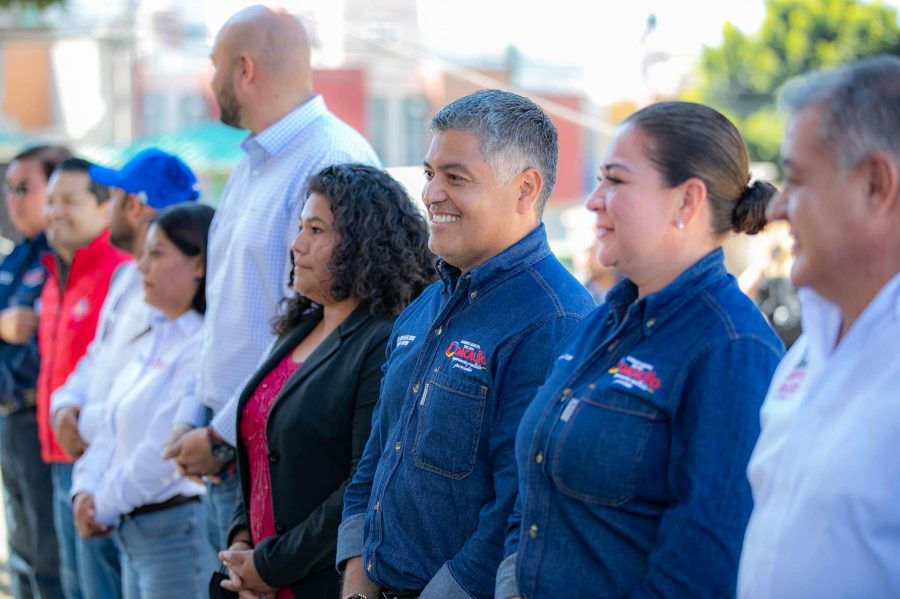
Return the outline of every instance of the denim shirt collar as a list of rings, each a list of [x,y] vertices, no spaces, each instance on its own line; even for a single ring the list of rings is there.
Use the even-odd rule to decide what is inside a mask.
[[[241,147],[249,157],[252,164],[257,167],[269,158],[277,155],[290,146],[292,141],[313,121],[326,113],[327,109],[323,98],[318,94],[307,99],[283,117],[268,127],[257,135],[250,135],[241,142]]]
[[[721,279],[727,272],[724,263],[724,253],[721,246],[707,254],[686,270],[667,286],[637,301],[638,291],[637,286],[627,278],[612,288],[607,296],[606,301],[611,313],[617,322],[622,320],[630,308],[639,312],[648,333],[655,327],[661,324],[710,284]]]
[[[449,264],[441,258],[437,261],[437,269],[444,286],[443,293],[450,294],[455,290],[461,276],[465,278],[471,285],[480,287],[489,282],[492,286],[502,281],[508,276],[524,270],[547,256],[551,252],[546,233],[545,226],[541,223],[527,235],[513,245],[481,264],[473,268],[463,275],[459,269]]]

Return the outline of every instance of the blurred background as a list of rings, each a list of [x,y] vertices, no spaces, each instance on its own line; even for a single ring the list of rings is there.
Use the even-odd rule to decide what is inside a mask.
[[[421,187],[421,161],[429,140],[427,120],[443,104],[481,87],[505,88],[531,97],[551,115],[560,133],[559,179],[545,218],[555,251],[587,283],[594,281],[599,291],[616,277],[590,259],[593,220],[583,207],[612,131],[631,112],[652,101],[674,98],[706,102],[721,110],[737,124],[749,144],[755,176],[777,181],[779,145],[784,126],[776,110],[775,92],[789,78],[810,69],[834,65],[879,52],[900,53],[899,0],[876,2],[857,0],[639,0],[617,3],[554,0],[298,0],[280,4],[305,19],[314,40],[315,85],[333,111],[371,140],[385,165],[418,197]],[[208,84],[211,74],[209,54],[216,31],[231,14],[253,2],[233,0],[0,0],[0,169],[23,146],[41,142],[65,143],[90,160],[117,167],[146,146],[155,145],[180,155],[199,174],[204,202],[214,205],[230,171],[242,156],[239,145],[246,133],[222,125]],[[782,226],[765,235],[731,240],[728,249],[729,266],[788,341],[800,330],[795,299],[787,277],[790,266],[789,237]],[[14,235],[0,207],[0,254],[10,250]]]

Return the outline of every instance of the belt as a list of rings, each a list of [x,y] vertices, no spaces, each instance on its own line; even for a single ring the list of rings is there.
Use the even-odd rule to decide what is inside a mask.
[[[136,508],[127,515],[133,517],[152,513],[180,506],[186,504],[200,501],[200,496],[192,496],[176,495],[162,502],[144,505]]]

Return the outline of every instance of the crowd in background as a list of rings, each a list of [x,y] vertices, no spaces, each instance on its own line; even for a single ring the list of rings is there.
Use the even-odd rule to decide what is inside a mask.
[[[57,146],[35,146],[16,154],[6,171],[4,189],[11,224],[24,238],[0,265],[0,449],[14,596],[69,599],[206,597],[341,599],[572,597],[887,597],[900,595],[900,473],[890,445],[900,429],[900,368],[894,358],[900,320],[900,58],[876,57],[793,81],[782,96],[790,120],[783,146],[785,187],[750,178],[747,148],[732,122],[708,106],[684,102],[653,103],[625,119],[608,147],[586,207],[595,220],[592,279],[582,285],[551,252],[541,216],[554,187],[558,158],[557,129],[538,105],[514,93],[484,89],[451,102],[431,118],[432,141],[424,158],[423,214],[361,135],[333,115],[312,88],[309,38],[301,22],[287,12],[256,6],[235,14],[215,37],[212,86],[224,123],[249,132],[216,210],[198,202],[195,174],[180,158],[151,147],[116,169],[92,164]],[[788,220],[795,241],[793,266],[762,279],[752,290],[764,297],[761,311],[726,270],[722,245],[733,233],[757,234],[772,220]],[[799,301],[786,288],[788,276],[801,289]]]

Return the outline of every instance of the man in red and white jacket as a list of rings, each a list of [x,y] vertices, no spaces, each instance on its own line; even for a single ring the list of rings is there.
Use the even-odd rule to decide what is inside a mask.
[[[113,247],[109,241],[108,188],[91,180],[88,173],[91,163],[73,157],[61,163],[50,180],[44,215],[48,241],[55,253],[43,256],[48,276],[42,292],[38,338],[41,364],[37,388],[37,416],[42,458],[50,464],[54,491],[54,522],[60,547],[60,564],[62,585],[67,598],[122,597],[119,575],[118,552],[111,537],[83,539],[75,532],[71,502],[69,496],[74,456],[68,455],[58,444],[50,420],[50,398],[52,393],[64,383],[94,337],[101,308],[115,269],[131,258],[128,254]]]

